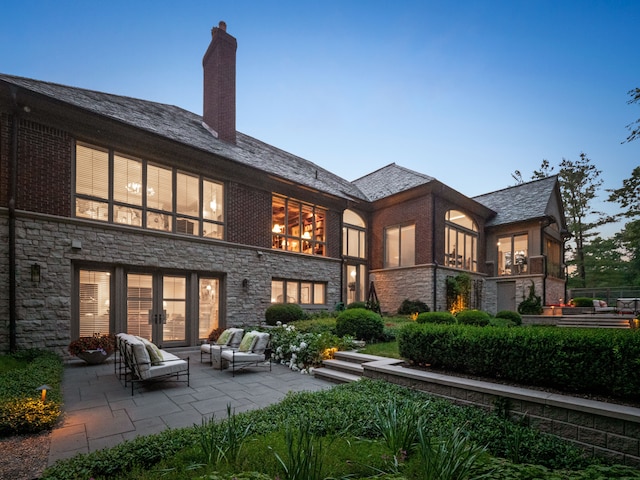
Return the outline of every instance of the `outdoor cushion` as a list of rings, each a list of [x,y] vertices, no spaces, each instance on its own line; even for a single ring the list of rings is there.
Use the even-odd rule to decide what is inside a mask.
[[[252,349],[253,353],[263,354],[268,346],[270,338],[270,334],[265,332],[257,332],[257,339]]]
[[[221,333],[219,337],[216,341],[215,343],[219,345],[227,345],[231,339],[234,332],[230,329],[226,329]]]
[[[141,337],[138,337],[144,344],[147,351],[149,355],[150,359],[152,365],[158,365],[162,363],[164,359],[162,351],[153,343],[146,339]]]
[[[253,331],[244,335],[244,336],[238,348],[238,352],[248,352],[252,351],[253,346],[257,339],[257,332]]]

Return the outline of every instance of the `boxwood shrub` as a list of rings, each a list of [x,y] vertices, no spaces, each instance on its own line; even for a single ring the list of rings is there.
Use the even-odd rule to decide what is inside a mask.
[[[459,324],[470,325],[485,326],[489,324],[491,317],[488,313],[479,310],[473,309],[459,311],[456,315],[456,319]]]
[[[339,315],[336,320],[336,334],[341,337],[347,335],[352,336],[360,340],[374,341],[383,338],[384,323],[380,315],[370,310],[362,308],[355,308],[346,310]]]
[[[577,297],[572,299],[570,303],[575,307],[593,307],[593,298],[589,297]]]
[[[416,364],[426,364],[459,372],[505,379],[532,386],[549,387],[568,392],[581,392],[631,398],[640,390],[640,330],[547,328],[543,327],[519,328],[487,328],[463,325],[409,324],[399,330],[397,336],[400,355]]]
[[[452,324],[456,324],[456,317],[449,312],[434,311],[436,312],[428,312],[420,313],[415,321],[420,324],[425,323]]]
[[[275,326],[279,322],[284,324],[299,320],[305,319],[305,312],[298,304],[286,303],[277,303],[279,304],[274,304],[267,308],[265,315],[265,320],[267,325]]]
[[[505,319],[508,320],[512,321],[515,325],[521,325],[522,323],[522,319],[521,315],[517,312],[508,310],[503,310],[496,313],[495,318]]]
[[[429,306],[426,303],[419,300],[413,300],[405,299],[401,304],[398,310],[398,315],[410,315],[416,313],[430,312]]]

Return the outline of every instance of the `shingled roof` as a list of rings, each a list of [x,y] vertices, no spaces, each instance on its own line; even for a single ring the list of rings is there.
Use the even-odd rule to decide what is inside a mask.
[[[201,116],[175,106],[68,86],[9,75],[0,74],[0,82],[6,82],[56,100],[183,144],[187,146],[199,149],[308,187],[343,198],[367,200],[364,194],[352,183],[309,161],[274,147],[238,131],[236,145],[218,140],[203,125],[203,120]]]
[[[476,201],[495,211],[498,214],[487,222],[486,226],[494,226],[507,224],[544,217],[548,215],[548,206],[558,182],[557,175],[552,176],[485,194],[472,198]]]
[[[392,163],[360,178],[352,181],[366,196],[370,201],[375,201],[410,189],[431,182],[434,178]]]

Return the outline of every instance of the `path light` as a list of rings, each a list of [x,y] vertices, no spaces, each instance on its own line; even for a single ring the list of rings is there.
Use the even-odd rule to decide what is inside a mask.
[[[47,390],[50,389],[51,389],[51,387],[45,384],[46,385],[42,385],[35,390],[41,391],[41,399],[42,403],[45,403]]]

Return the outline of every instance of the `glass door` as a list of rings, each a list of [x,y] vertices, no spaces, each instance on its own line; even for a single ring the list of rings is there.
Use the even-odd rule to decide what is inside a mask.
[[[346,297],[347,301],[347,305],[354,302],[362,302],[366,301],[365,295],[366,290],[365,279],[365,265],[361,264],[351,264],[347,263],[345,272],[346,278],[347,293]]]
[[[127,332],[147,339],[162,347],[168,344],[179,345],[186,344],[186,277],[157,274],[148,274],[128,273],[127,278]]]

